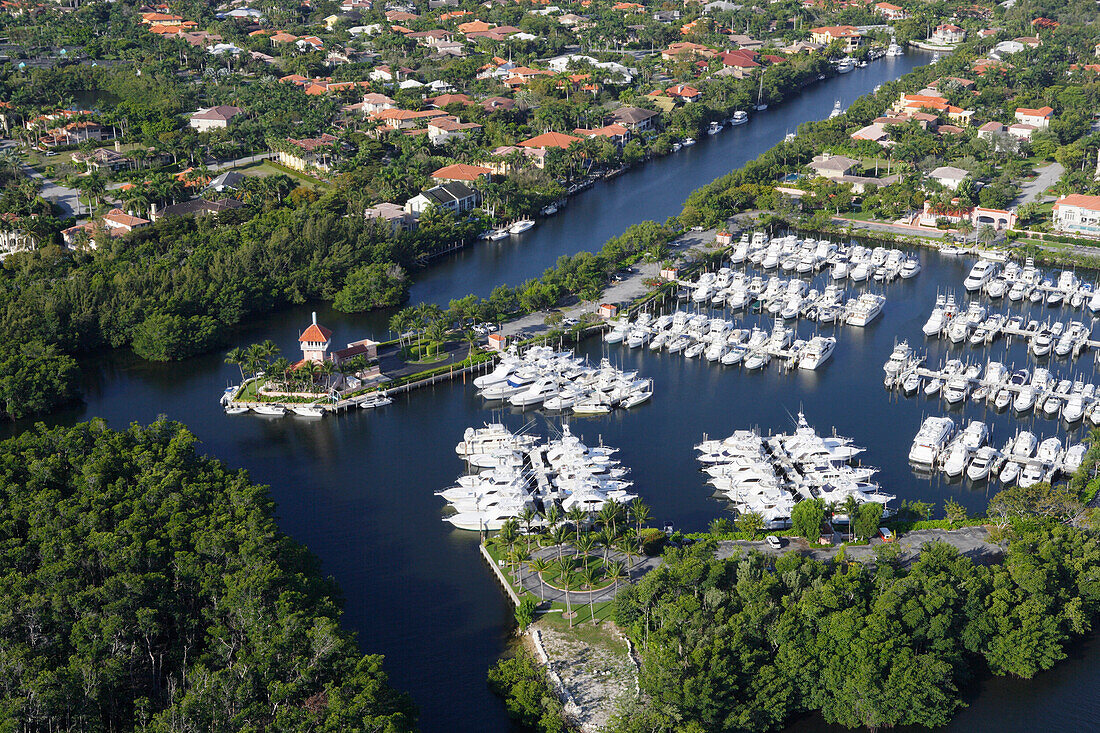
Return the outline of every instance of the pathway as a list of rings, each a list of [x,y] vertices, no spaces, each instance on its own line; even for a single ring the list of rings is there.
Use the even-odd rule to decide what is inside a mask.
[[[619,590],[627,584],[627,580],[620,581],[620,583],[591,593],[585,590],[565,591],[554,588],[542,582],[538,574],[521,565],[519,569],[519,584],[534,596],[543,600],[564,603],[567,595],[572,604],[602,603],[612,600]],[[635,555],[627,575],[630,583],[635,583],[642,577],[660,564],[660,558]],[[554,561],[558,560],[558,546],[549,546],[532,552],[532,559],[542,558]],[[610,562],[622,562],[625,568],[628,564],[626,555],[618,551],[612,551],[607,554]],[[562,555],[567,558],[576,555],[576,550],[569,546],[563,546]],[[594,556],[603,557],[603,551],[594,551]],[[503,571],[509,572],[506,566]]]
[[[1063,166],[1056,161],[1036,170],[1038,174],[1035,179],[1023,182],[1021,186],[1021,192],[1014,201],[1012,205],[1017,207],[1029,202],[1038,202],[1046,190],[1058,182],[1064,172]]]

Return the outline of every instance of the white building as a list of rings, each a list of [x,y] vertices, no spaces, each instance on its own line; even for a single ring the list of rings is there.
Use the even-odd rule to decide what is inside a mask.
[[[221,105],[214,107],[201,109],[189,116],[189,125],[200,132],[204,132],[214,129],[223,129],[228,127],[233,118],[243,113],[243,110],[237,107],[228,105]]]
[[[1055,203],[1053,209],[1053,224],[1057,230],[1095,236],[1100,236],[1100,196],[1077,194],[1071,194],[1058,199]]]

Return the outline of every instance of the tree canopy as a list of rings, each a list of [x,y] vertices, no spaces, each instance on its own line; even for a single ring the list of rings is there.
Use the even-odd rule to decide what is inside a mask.
[[[409,699],[388,686],[380,655],[361,655],[352,635],[339,628],[340,609],[334,584],[320,576],[316,559],[275,528],[273,505],[265,488],[251,483],[247,475],[195,452],[196,438],[182,426],[165,420],[114,432],[99,420],[67,428],[35,428],[0,445],[0,648],[0,730],[170,731],[291,730],[400,732],[414,729],[415,712]]]

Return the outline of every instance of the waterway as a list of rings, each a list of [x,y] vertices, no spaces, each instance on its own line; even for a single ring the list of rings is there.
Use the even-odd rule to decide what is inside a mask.
[[[486,689],[485,672],[505,648],[511,629],[511,606],[477,553],[477,538],[441,522],[443,503],[432,493],[449,485],[462,468],[452,449],[465,427],[493,418],[469,384],[443,384],[405,396],[387,408],[312,421],[293,417],[224,416],[215,401],[225,385],[240,378],[216,353],[173,365],[149,364],[117,351],[86,364],[83,406],[51,417],[51,422],[66,424],[100,415],[116,428],[165,416],[186,423],[202,441],[202,449],[271,487],[282,529],[315,552],[345,593],[345,625],[358,633],[364,651],[384,653],[393,684],[413,693],[425,731],[495,731],[509,728],[504,708]],[[969,264],[921,251],[924,270],[917,279],[888,286],[885,314],[868,329],[840,328],[837,354],[820,372],[784,374],[774,366],[757,375],[674,356],[609,347],[590,339],[580,349],[594,359],[604,355],[657,380],[654,400],[631,413],[577,421],[576,428],[586,439],[618,446],[656,520],[698,530],[726,509],[710,498],[690,447],[706,432],[713,436],[751,425],[774,431],[790,429],[790,415],[802,408],[813,424],[850,436],[867,448],[866,461],[882,468],[883,485],[898,496],[936,502],[951,496],[977,511],[987,502],[987,488],[914,477],[906,462],[907,449],[923,415],[942,412],[939,404],[921,398],[902,400],[882,389],[881,366],[898,336],[924,344],[919,330],[939,288],[949,284],[959,292]],[[514,284],[536,275],[562,255],[593,249],[634,222],[675,214],[689,191],[755,156],[806,120],[825,118],[837,97],[843,104],[914,67],[919,57],[886,60],[807,90],[803,96],[683,152],[649,164],[576,197],[561,216],[541,222],[527,237],[501,244],[482,243],[443,260],[420,275],[412,299],[445,302],[473,291],[484,296],[498,283]],[[1097,697],[1090,694],[1100,680],[1095,642],[1033,683],[994,680],[983,685],[951,730],[987,727],[1020,732],[1055,723],[1077,730],[1097,719]],[[272,338],[291,356],[311,310],[306,306],[259,319],[238,335],[241,345]],[[384,320],[317,309],[338,344],[385,331]],[[1001,441],[1017,426],[1012,415],[991,416],[969,403],[959,415],[992,420]],[[532,418],[544,433],[546,417],[507,413],[500,417],[515,428]],[[1040,434],[1060,431],[1055,422],[1038,420]],[[1015,345],[1005,358],[1022,366],[1025,358]],[[812,718],[795,726],[803,732],[822,727]],[[946,346],[928,342],[934,361]],[[1075,365],[1092,373],[1092,357]],[[1075,367],[1064,363],[1056,371],[1069,374]]]

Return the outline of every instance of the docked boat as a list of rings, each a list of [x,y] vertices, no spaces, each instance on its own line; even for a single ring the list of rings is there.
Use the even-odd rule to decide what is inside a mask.
[[[294,404],[289,407],[295,415],[312,418],[320,418],[325,416],[326,411],[321,407],[317,405]]]
[[[954,431],[954,423],[952,419],[947,417],[929,417],[924,422],[914,439],[909,455],[909,460],[913,463],[920,465],[929,466],[933,465],[946,445]]]
[[[896,42],[892,40],[887,49],[885,55],[888,57],[899,57],[904,55],[904,50]]]
[[[985,284],[991,279],[996,272],[997,266],[992,262],[980,258],[974,265],[968,275],[965,279],[963,285],[967,291],[974,291],[982,289]]]
[[[497,241],[505,239],[510,236],[510,231],[506,226],[501,228],[495,229],[488,234],[487,239],[491,241]]]
[[[535,225],[534,221],[530,219],[520,219],[509,226],[508,230],[510,234],[516,235],[527,231]]]
[[[836,100],[832,109],[828,117],[831,119],[838,117],[843,114],[843,108],[840,100]]]
[[[252,408],[255,413],[260,415],[281,417],[285,415],[287,409],[281,405],[271,404],[259,404]]]
[[[735,126],[745,124],[749,121],[747,112],[740,110],[735,111],[730,119],[729,124]]]
[[[837,342],[836,338],[830,337],[814,336],[806,345],[799,354],[798,369],[816,370],[830,358],[834,351]]]
[[[862,293],[853,303],[849,303],[845,318],[845,323],[853,326],[864,327],[868,325],[880,315],[886,302],[885,296],[873,293]]]
[[[224,412],[228,415],[237,415],[246,413],[250,411],[250,407],[238,406],[226,406]]]
[[[712,121],[709,125],[707,131],[707,135],[714,135],[720,132],[724,129],[724,126],[720,123],[716,121]]]
[[[850,57],[845,57],[836,62],[836,73],[843,74],[849,73],[856,68],[855,60]]]
[[[976,451],[969,465],[966,470],[967,477],[972,481],[976,482],[987,479],[999,455],[995,449],[989,446],[984,446]]]
[[[686,137],[682,142],[683,147],[689,147],[695,145],[696,143],[695,139],[690,137]]]

